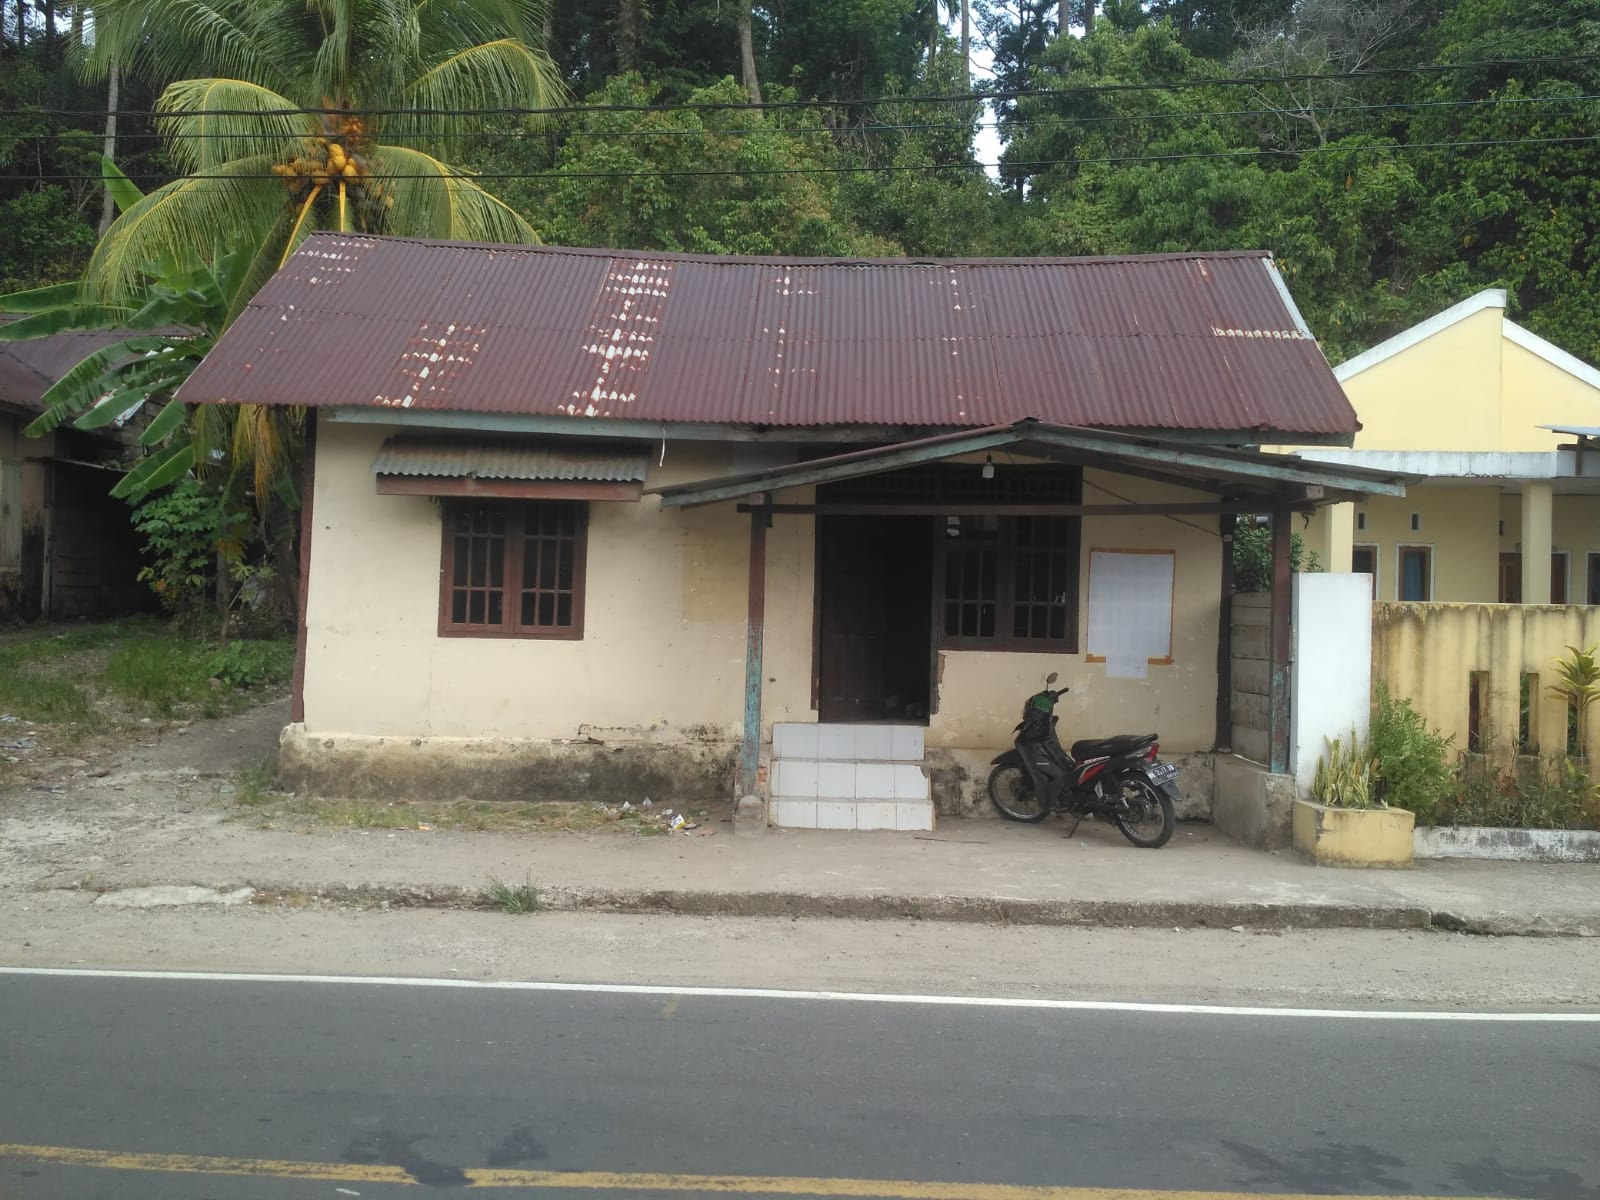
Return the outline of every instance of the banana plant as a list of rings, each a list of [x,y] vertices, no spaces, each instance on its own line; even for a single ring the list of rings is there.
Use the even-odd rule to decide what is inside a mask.
[[[245,287],[253,266],[248,254],[218,247],[207,262],[192,253],[167,252],[141,272],[142,285],[124,303],[107,303],[86,295],[78,282],[0,296],[0,311],[22,315],[0,327],[0,341],[18,341],[70,331],[115,329],[129,335],[87,355],[43,394],[44,412],[25,429],[28,436],[41,437],[69,422],[78,429],[95,430],[149,416],[137,440],[145,452],[111,491],[117,497],[136,500],[193,472],[203,473],[216,464],[250,468],[258,493],[290,484],[281,476],[293,431],[277,427],[261,437],[261,422],[254,413],[190,411],[174,395],[248,298]],[[108,160],[102,170],[118,206],[127,211],[142,198],[140,191]]]

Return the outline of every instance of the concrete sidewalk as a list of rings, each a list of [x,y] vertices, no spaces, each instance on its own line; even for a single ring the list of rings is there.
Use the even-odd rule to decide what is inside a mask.
[[[715,833],[659,836],[467,833],[361,830],[296,833],[254,829],[218,818],[175,839],[123,847],[90,884],[105,904],[138,903],[137,886],[198,884],[224,891],[253,887],[255,902],[482,907],[489,879],[537,885],[542,906],[550,909],[745,915],[896,917],[1084,926],[1304,928],[1438,928],[1496,934],[1600,936],[1600,870],[1593,866],[1476,862],[1428,862],[1402,872],[1314,868],[1291,854],[1246,850],[1203,825],[1184,825],[1166,849],[1135,850],[1112,827],[1086,822],[1069,841],[1063,823],[1023,826],[997,820],[944,820],[933,834],[771,831],[761,836],[735,835],[725,823]]]

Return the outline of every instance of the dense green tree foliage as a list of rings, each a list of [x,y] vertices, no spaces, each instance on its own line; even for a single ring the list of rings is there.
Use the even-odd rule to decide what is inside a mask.
[[[1084,254],[1244,248],[1272,251],[1331,358],[1342,358],[1485,286],[1507,287],[1517,319],[1583,358],[1600,361],[1600,14],[1581,0],[982,0],[971,5],[976,88],[1007,93],[987,103],[957,99],[970,85],[958,47],[962,0],[553,0],[547,6],[515,5],[571,98],[547,119],[430,117],[411,121],[413,140],[457,133],[452,157],[547,242],[732,253],[970,255]],[[67,0],[0,0],[0,290],[73,277],[94,245],[104,87],[73,68],[83,23]],[[172,78],[128,77],[118,161],[148,192],[177,177],[194,159],[182,141],[162,144],[145,112]],[[143,0],[107,0],[112,8],[137,10]]]

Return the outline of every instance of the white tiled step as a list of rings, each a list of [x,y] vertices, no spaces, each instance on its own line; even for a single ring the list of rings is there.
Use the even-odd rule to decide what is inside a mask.
[[[930,800],[880,801],[824,800],[776,795],[769,803],[768,818],[773,825],[790,828],[821,829],[926,831],[933,829],[934,811]]]
[[[922,762],[924,758],[924,729],[920,726],[875,724],[819,724],[777,723],[773,730],[773,758],[780,759],[848,761],[853,762]]]
[[[772,765],[772,794],[776,796],[828,800],[928,801],[930,797],[929,782],[920,764],[905,762],[813,761],[780,757]]]

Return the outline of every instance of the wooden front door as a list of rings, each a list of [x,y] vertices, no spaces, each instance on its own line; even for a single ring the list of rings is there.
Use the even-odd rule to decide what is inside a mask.
[[[819,718],[826,722],[926,720],[932,665],[931,629],[932,535],[926,518],[818,516],[817,517],[818,604],[817,686]]]

